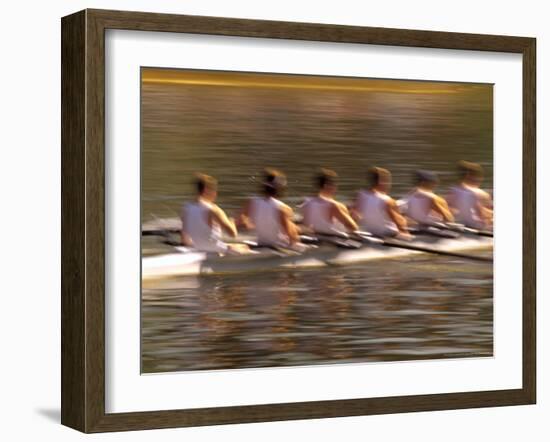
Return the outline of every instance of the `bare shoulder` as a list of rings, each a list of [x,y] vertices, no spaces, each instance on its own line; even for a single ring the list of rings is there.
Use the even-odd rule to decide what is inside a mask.
[[[290,206],[285,203],[281,202],[279,207],[280,207],[281,212],[282,212],[286,215],[293,215],[293,210]]]
[[[348,210],[346,205],[338,201],[334,200],[331,201],[332,206],[341,211],[347,212],[347,210]]]
[[[215,214],[219,216],[223,214],[224,214],[223,208],[222,210],[217,204],[212,203],[210,208],[210,212]]]
[[[480,189],[480,194],[484,199],[489,200],[491,199],[491,197],[490,193],[484,190]]]
[[[431,197],[431,200],[438,203],[442,203],[446,202],[444,197],[440,195],[438,195],[434,193]]]

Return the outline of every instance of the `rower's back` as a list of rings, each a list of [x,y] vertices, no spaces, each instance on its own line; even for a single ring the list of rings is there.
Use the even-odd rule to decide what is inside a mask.
[[[288,237],[284,231],[281,222],[281,212],[286,204],[270,196],[264,196],[262,197],[256,197],[251,200],[250,217],[253,224],[254,224],[258,243],[266,245],[288,245],[289,241]]]
[[[212,209],[212,205],[204,200],[197,200],[199,201],[189,202],[182,207],[181,218],[183,223],[182,228],[185,232],[192,242],[193,247],[200,251],[221,253],[226,251],[227,247],[221,240],[221,229],[218,224],[210,222],[210,213]]]
[[[484,217],[483,210],[489,205],[491,205],[491,199],[488,193],[482,190],[480,186],[483,179],[483,168],[478,164],[465,161],[459,161],[458,166],[461,176],[459,184],[449,190],[448,201],[449,205],[454,211],[456,221],[472,228],[486,228],[487,221]]]
[[[397,227],[388,214],[388,204],[391,199],[389,195],[373,190],[362,190],[358,193],[357,202],[357,209],[360,215],[360,224],[361,228],[375,235],[382,236],[394,235],[398,233]]]
[[[440,219],[436,218],[432,210],[433,200],[437,197],[434,193],[427,190],[417,188],[406,198],[406,215],[418,223],[423,224],[430,224],[431,222],[440,221]]]
[[[333,219],[332,212],[334,203],[327,199],[317,196],[307,199],[303,205],[302,210],[304,218],[304,224],[313,230],[314,232],[321,233],[331,234],[340,232],[344,230],[343,226],[340,223]]]
[[[455,218],[457,222],[463,224],[468,227],[475,228],[484,228],[484,224],[485,224],[479,215],[478,208],[486,194],[480,189],[461,184],[451,188],[449,196],[449,202],[455,213]]]

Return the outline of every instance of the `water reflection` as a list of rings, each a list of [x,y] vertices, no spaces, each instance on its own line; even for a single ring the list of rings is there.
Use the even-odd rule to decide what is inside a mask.
[[[255,275],[253,285],[240,276],[213,276],[196,278],[189,288],[189,278],[170,281],[165,287],[144,291],[142,316],[143,372],[303,365],[350,362],[365,362],[492,355],[492,272],[486,266],[459,262],[443,258],[416,258],[396,261],[393,265],[372,264],[339,269],[271,272]]]

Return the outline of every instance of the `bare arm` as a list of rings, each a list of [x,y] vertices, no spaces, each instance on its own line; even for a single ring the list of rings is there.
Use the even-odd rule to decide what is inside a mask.
[[[232,220],[228,218],[224,211],[214,204],[210,212],[211,220],[215,222],[220,225],[225,232],[232,237],[237,237],[237,230],[235,224]]]
[[[394,222],[398,229],[402,233],[408,233],[407,228],[407,223],[405,218],[400,214],[396,203],[394,199],[389,199],[386,205],[387,212],[390,219]]]
[[[246,203],[241,212],[237,218],[236,224],[241,227],[241,226],[246,229],[253,229],[254,227],[253,223],[252,223],[250,215],[252,203],[252,199],[248,199]]]
[[[482,191],[481,200],[482,206],[486,209],[492,211],[493,209],[493,201],[490,194],[488,192]]]
[[[356,222],[360,220],[361,216],[359,208],[359,193],[357,193],[356,197],[349,209],[349,212],[351,216]]]
[[[478,216],[488,225],[491,225],[493,221],[493,204],[492,200],[490,196],[487,192],[483,192],[477,207]]]
[[[296,226],[292,220],[293,218],[293,210],[289,207],[285,205],[279,211],[279,219],[283,230],[288,237],[291,244],[295,244],[295,243],[299,242],[299,237],[298,230]]]
[[[435,212],[440,214],[445,222],[454,222],[454,217],[446,201],[442,197],[436,196],[431,200],[432,204],[432,208]]]
[[[335,218],[346,227],[349,231],[354,231],[358,230],[358,226],[350,214],[346,206],[340,203],[335,201],[332,205],[331,210],[331,215]]]

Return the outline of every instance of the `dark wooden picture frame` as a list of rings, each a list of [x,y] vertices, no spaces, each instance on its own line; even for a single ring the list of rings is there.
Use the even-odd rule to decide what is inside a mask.
[[[63,424],[84,432],[98,432],[316,418],[529,404],[536,401],[536,166],[535,136],[536,93],[536,40],[532,38],[302,23],[98,10],[85,10],[62,18],[62,340],[62,401],[61,420]],[[125,413],[105,413],[105,90],[105,33],[107,29],[133,30],[349,43],[501,52],[522,54],[523,72],[523,320],[522,352],[523,384],[519,389],[340,400]]]

